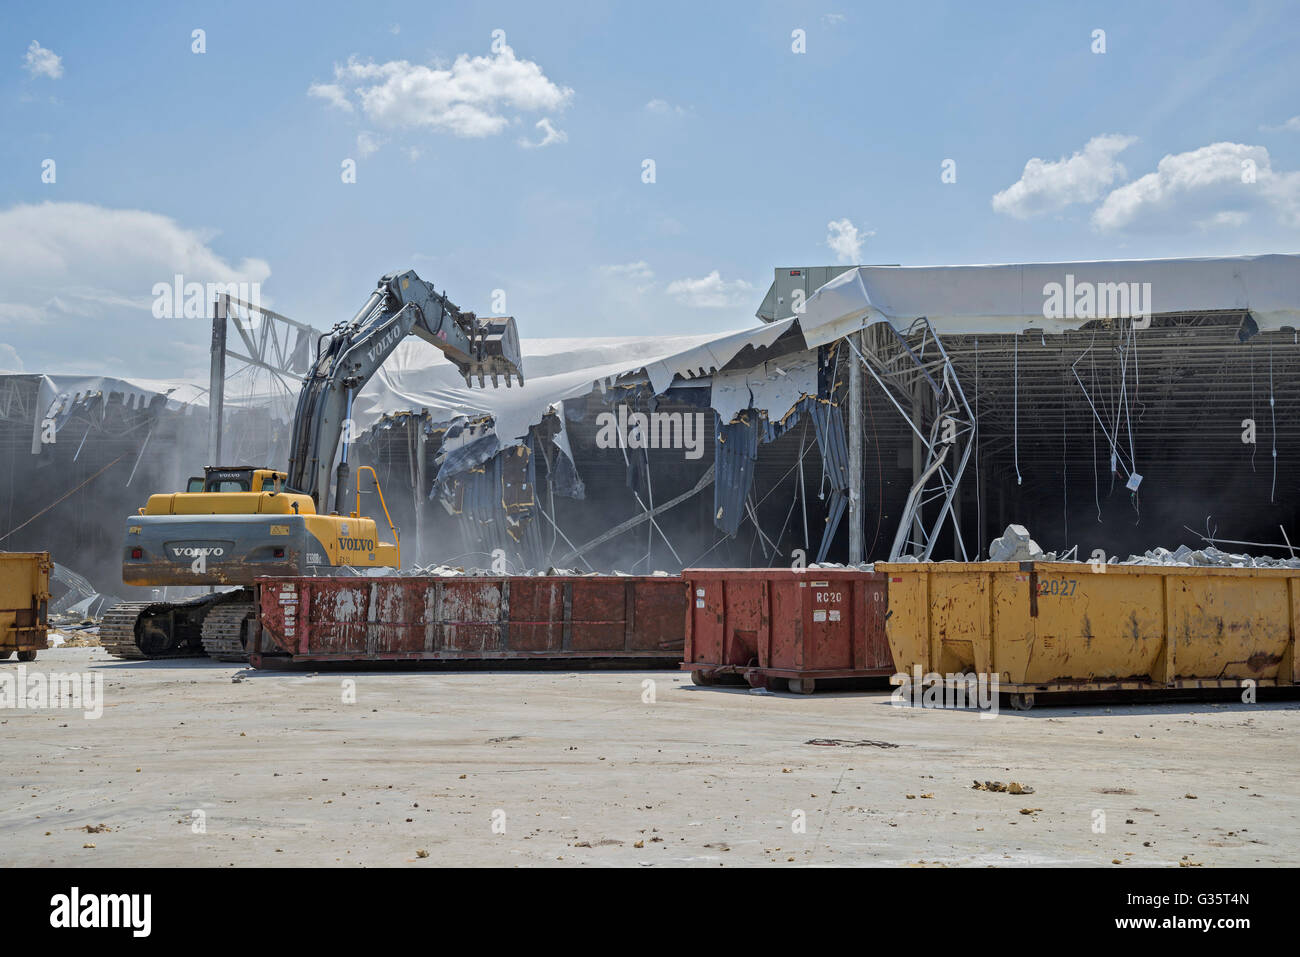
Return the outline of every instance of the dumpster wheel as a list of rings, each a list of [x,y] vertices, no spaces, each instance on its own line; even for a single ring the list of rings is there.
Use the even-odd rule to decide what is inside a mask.
[[[692,683],[697,686],[710,686],[714,684],[714,680],[712,672],[698,669],[691,671],[690,675]]]
[[[17,659],[21,662],[27,662],[34,661],[37,657],[37,650],[21,650],[17,652]]]
[[[811,678],[790,678],[787,683],[788,689],[791,693],[808,695],[813,693],[815,689],[815,680]]]
[[[1009,703],[1014,710],[1021,711],[1028,711],[1034,707],[1035,697],[1033,693],[1011,693],[1009,696]]]

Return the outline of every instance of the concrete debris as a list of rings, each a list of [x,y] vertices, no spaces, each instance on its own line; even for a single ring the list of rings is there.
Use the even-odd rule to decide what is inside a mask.
[[[1141,555],[1130,555],[1120,563],[1115,557],[1110,559],[1111,563],[1135,565],[1150,565],[1206,567],[1283,568],[1300,568],[1300,558],[1289,558],[1281,559],[1268,556],[1252,556],[1248,554],[1224,552],[1212,546],[1195,550],[1184,544],[1173,551],[1160,547],[1147,551]]]
[[[1140,554],[1131,554],[1122,559],[1118,556],[1109,556],[1106,561],[1110,565],[1151,565],[1189,567],[1284,568],[1300,568],[1300,557],[1279,558],[1227,552],[1212,546],[1197,549],[1181,544],[1175,551],[1160,546]],[[992,542],[989,548],[989,561],[1065,561],[1055,552],[1044,552],[1030,536],[1026,528],[1019,525],[1009,525],[1003,535]],[[901,556],[898,561],[915,561],[910,556]],[[1070,555],[1076,549],[1070,549],[1065,555]]]
[[[1013,524],[1008,525],[1002,536],[993,540],[988,551],[990,561],[1040,561],[1049,560],[1041,548],[1031,537],[1027,529],[1023,526]]]
[[[50,629],[47,634],[47,640],[50,647],[101,647],[102,643],[97,633],[97,629],[93,632],[86,630],[75,631]]]

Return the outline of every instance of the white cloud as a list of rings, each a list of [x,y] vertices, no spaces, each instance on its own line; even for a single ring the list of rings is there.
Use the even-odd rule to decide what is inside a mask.
[[[744,280],[726,281],[722,279],[718,270],[714,270],[706,276],[698,279],[682,279],[669,282],[666,292],[685,305],[696,308],[729,308],[743,306],[752,302],[754,291],[752,284]]]
[[[655,275],[653,270],[645,260],[621,264],[602,265],[596,269],[601,281],[599,284],[614,302],[627,301],[629,297],[644,297],[655,289]]]
[[[645,280],[653,279],[654,275],[652,268],[644,260],[622,264],[603,265],[599,267],[600,272],[605,275],[619,277],[627,277]]]
[[[861,257],[861,248],[863,240],[873,235],[875,231],[860,232],[847,217],[839,220],[832,221],[827,224],[828,232],[825,244],[835,253],[839,263],[848,264],[860,263]]]
[[[389,26],[389,32],[393,35],[399,35],[401,31],[401,25],[396,23]]]
[[[644,109],[648,112],[659,115],[672,115],[683,116],[688,114],[691,109],[676,105],[671,104],[665,100],[659,98],[655,98],[646,103]]]
[[[24,61],[24,67],[32,77],[46,76],[52,79],[59,79],[63,74],[61,57],[40,45],[38,41],[33,40],[27,50]]]
[[[347,97],[346,92],[342,86],[335,84],[312,83],[308,89],[308,95],[318,97],[325,100],[331,105],[349,113],[354,112],[354,107]]]
[[[1112,191],[1092,215],[1092,223],[1101,231],[1167,229],[1240,227],[1257,215],[1272,216],[1285,225],[1300,226],[1300,172],[1283,173],[1272,170],[1269,152],[1263,147],[1221,141],[1185,153],[1167,155],[1158,162],[1156,170]]]
[[[541,131],[543,135],[541,140],[533,143],[526,138],[519,138],[518,144],[526,148],[540,148],[556,143],[562,143],[568,141],[567,133],[554,127],[548,118],[542,118],[535,123],[535,128]]]
[[[448,70],[400,60],[377,63],[350,57],[345,65],[334,67],[336,84],[314,84],[309,93],[337,102],[329,87],[338,87],[340,99],[350,104],[349,94],[355,94],[366,117],[380,128],[399,129],[425,128],[471,139],[500,134],[519,113],[554,113],[564,109],[574,92],[551,81],[534,61],[518,59],[510,47],[504,46],[491,56],[459,55]]]
[[[7,251],[0,259],[0,335],[25,358],[28,367],[172,376],[183,374],[176,355],[190,344],[205,352],[210,325],[199,319],[155,319],[151,313],[154,283],[171,283],[178,272],[186,282],[264,282],[271,270],[263,259],[228,260],[209,246],[215,233],[180,226],[175,220],[157,213],[71,202],[21,204],[0,211],[0,247]]]
[[[362,157],[367,157],[378,151],[385,140],[368,131],[363,131],[358,134],[356,141],[358,150]]]
[[[847,20],[846,14],[837,13],[829,13],[822,16],[822,22],[829,26],[837,26]]]
[[[1249,214],[1241,211],[1221,211],[1205,219],[1197,221],[1196,225],[1203,230],[1221,227],[1239,227],[1245,225],[1249,220]]]
[[[628,284],[635,293],[643,294],[653,289],[654,272],[646,261],[637,261],[624,264],[601,265],[598,270],[601,276],[613,282]]]
[[[0,343],[0,373],[20,373],[25,371],[23,363],[16,350],[10,345],[6,343]]]
[[[1260,130],[1266,132],[1277,132],[1281,131],[1296,132],[1300,132],[1300,115],[1292,117],[1281,124],[1275,126],[1261,125]]]
[[[1115,182],[1123,179],[1126,174],[1124,167],[1115,159],[1117,155],[1136,141],[1136,137],[1114,134],[1104,134],[1091,138],[1082,151],[1053,162],[1032,158],[1027,162],[1020,180],[992,197],[994,211],[1021,219],[1061,210],[1072,204],[1094,202]]]

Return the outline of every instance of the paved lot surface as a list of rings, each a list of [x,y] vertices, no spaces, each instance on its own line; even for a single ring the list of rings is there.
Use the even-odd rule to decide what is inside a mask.
[[[115,661],[98,649],[54,649],[26,667],[30,675],[59,671],[103,675],[103,717],[87,721],[80,711],[0,708],[0,865],[400,865],[693,866],[870,864],[909,866],[1099,865],[1292,865],[1300,863],[1300,701],[1044,706],[981,720],[976,713],[892,707],[888,691],[758,695],[739,688],[696,688],[674,672],[428,673],[251,672],[203,660],[132,664]],[[973,790],[976,779],[1026,784],[1032,795]],[[18,674],[10,659],[0,674]]]

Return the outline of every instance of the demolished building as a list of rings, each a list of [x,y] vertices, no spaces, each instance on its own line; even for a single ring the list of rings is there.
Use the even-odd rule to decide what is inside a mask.
[[[943,267],[794,267],[779,269],[754,325],[723,335],[522,340],[528,384],[514,390],[470,391],[428,344],[405,341],[356,399],[351,432],[357,463],[374,465],[401,533],[407,564],[642,573],[693,566],[764,566],[917,557],[973,559],[1010,521],[1029,526],[1045,549],[1122,554],[1211,535],[1268,545],[1299,541],[1293,474],[1299,462],[1300,256]],[[190,384],[36,376],[0,376],[0,419],[11,466],[0,482],[7,548],[53,547],[56,558],[110,590],[114,583],[75,560],[83,552],[116,569],[123,520],[153,490],[177,488],[206,461],[207,391]],[[226,396],[220,434],[226,462],[279,465],[288,457],[282,439],[304,357],[302,348],[255,352],[259,341],[243,333],[238,362],[256,363],[284,388]]]

